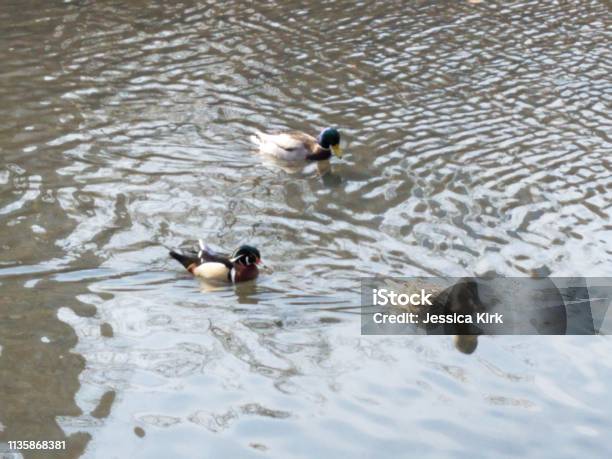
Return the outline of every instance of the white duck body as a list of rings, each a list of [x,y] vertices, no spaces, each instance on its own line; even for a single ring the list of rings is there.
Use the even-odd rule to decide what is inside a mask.
[[[304,133],[298,132],[286,132],[271,134],[256,132],[255,135],[251,136],[251,140],[259,147],[259,152],[264,155],[287,161],[302,161],[306,160],[308,155],[310,155],[316,151],[318,146],[317,140],[313,137]]]
[[[205,262],[194,268],[192,272],[194,276],[207,280],[224,281],[228,280],[228,271],[230,271],[227,266],[222,263],[214,262]]]

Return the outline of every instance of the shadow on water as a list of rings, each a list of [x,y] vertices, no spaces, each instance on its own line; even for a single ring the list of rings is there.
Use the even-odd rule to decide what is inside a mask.
[[[76,282],[56,282],[52,278],[60,273],[66,275],[99,266],[100,260],[92,251],[91,241],[72,238],[83,220],[95,215],[92,197],[83,191],[84,185],[72,175],[60,172],[74,163],[72,159],[63,155],[63,147],[52,146],[53,141],[68,133],[76,131],[83,118],[71,100],[62,100],[56,92],[44,94],[40,89],[21,85],[11,86],[9,73],[2,75],[0,90],[3,99],[10,99],[18,104],[9,109],[11,121],[0,127],[0,439],[0,451],[5,452],[8,441],[27,440],[66,440],[66,450],[54,452],[27,450],[21,452],[24,458],[80,457],[91,440],[91,434],[78,428],[69,434],[64,424],[66,420],[91,417],[106,418],[112,401],[101,399],[98,412],[84,413],[75,400],[82,387],[80,379],[86,366],[86,359],[74,349],[79,343],[76,330],[58,317],[58,311],[68,307],[77,317],[90,318],[97,314],[97,308],[78,299],[80,295],[89,293],[87,286]],[[11,44],[8,48],[2,47],[1,53],[10,53],[15,45],[21,54],[14,62],[27,67],[32,65],[45,71],[61,71],[61,61],[50,56],[32,61],[34,55],[44,55],[44,45],[37,43],[23,44],[21,31],[28,30],[32,33],[49,33],[54,29],[36,28],[34,11],[26,8],[22,12],[23,22],[17,21],[10,26]],[[5,27],[10,16],[20,14],[9,5],[0,15],[1,27]],[[20,132],[29,132],[37,147],[29,148]],[[7,107],[1,107],[3,117],[7,114]]]
[[[80,416],[82,412],[75,402],[75,396],[80,388],[79,377],[85,366],[85,359],[72,351],[77,342],[75,331],[67,324],[57,318],[57,309],[76,303],[73,287],[40,280],[35,287],[25,288],[18,278],[3,279],[0,304],[0,421],[3,427],[0,431],[0,441],[18,440],[66,440],[65,457],[75,458],[80,456],[90,439],[90,433],[79,432],[67,435],[58,423],[58,417]],[[37,451],[23,452],[25,458],[48,458],[49,452]]]
[[[65,420],[83,418],[88,426],[87,418],[104,418],[108,416],[112,400],[102,398],[96,410],[85,414],[77,404],[76,397],[82,387],[80,379],[86,366],[85,358],[74,350],[79,341],[75,329],[59,318],[58,313],[63,308],[71,309],[77,317],[92,318],[98,313],[94,305],[79,301],[78,296],[90,293],[85,285],[75,282],[56,282],[54,277],[59,275],[69,277],[99,263],[99,258],[78,246],[66,252],[59,242],[67,242],[78,225],[76,220],[68,216],[60,203],[62,189],[56,184],[70,185],[69,181],[64,180],[54,171],[49,171],[33,157],[20,162],[21,166],[5,163],[5,186],[0,191],[3,206],[0,210],[0,240],[3,250],[0,255],[0,422],[0,441],[4,452],[8,441],[23,440],[66,440],[66,450],[56,452],[25,450],[20,453],[26,458],[66,457],[73,458],[81,456],[91,439],[91,434],[76,428],[71,434],[66,431]],[[77,183],[72,183],[75,187],[70,190],[76,196],[83,196]],[[85,211],[89,206],[88,199],[81,199],[80,204]],[[106,336],[113,335],[106,323]]]

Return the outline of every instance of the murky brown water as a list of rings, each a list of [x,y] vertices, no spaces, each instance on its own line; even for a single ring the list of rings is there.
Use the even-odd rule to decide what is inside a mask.
[[[61,2],[4,0],[0,14],[0,440],[67,439],[67,454],[29,453],[24,457],[335,457],[411,455],[422,457],[609,457],[612,401],[609,395],[611,341],[606,337],[484,337],[474,355],[457,353],[449,337],[364,337],[359,335],[359,275],[464,275],[493,269],[502,274],[608,275],[612,259],[611,206],[612,66],[609,1],[432,2],[318,2],[306,7],[294,2]],[[254,285],[203,292],[167,255],[166,247],[180,246],[199,238],[228,249],[245,240],[257,245],[273,270]],[[265,164],[250,152],[248,136],[252,129],[292,128],[314,132],[329,124],[341,127],[347,154],[323,180],[313,166],[291,173]]]

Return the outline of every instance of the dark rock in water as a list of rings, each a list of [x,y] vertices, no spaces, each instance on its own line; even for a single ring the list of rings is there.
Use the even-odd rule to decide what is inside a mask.
[[[98,405],[91,413],[91,416],[98,418],[106,418],[109,414],[116,395],[115,391],[112,390],[108,391],[102,396]]]
[[[114,336],[114,334],[113,329],[111,325],[105,322],[100,325],[100,330],[101,336],[109,338]]]

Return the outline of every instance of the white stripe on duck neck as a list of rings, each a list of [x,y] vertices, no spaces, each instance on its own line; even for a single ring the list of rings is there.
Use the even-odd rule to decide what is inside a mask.
[[[199,239],[198,242],[200,250],[199,249],[198,255],[197,255],[201,262],[203,262],[204,261],[203,256],[203,254],[206,249],[206,247],[202,239]]]
[[[233,263],[239,263],[245,265],[247,265],[249,260],[249,256],[245,254],[241,254],[243,255],[229,259]]]

